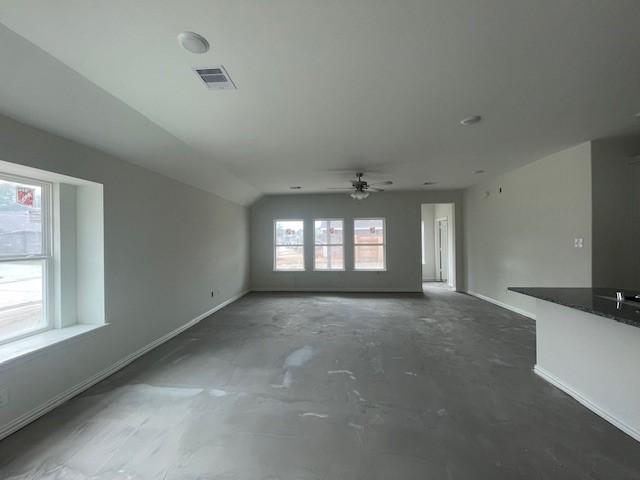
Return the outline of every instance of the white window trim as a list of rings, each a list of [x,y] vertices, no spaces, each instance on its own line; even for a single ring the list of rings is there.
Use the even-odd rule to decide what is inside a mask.
[[[54,284],[53,237],[53,183],[41,180],[12,174],[0,173],[0,179],[13,182],[41,187],[42,251],[42,255],[25,255],[10,257],[0,257],[0,263],[16,262],[20,261],[43,260],[43,306],[44,326],[40,328],[0,340],[0,346],[51,330],[54,326],[54,308],[53,301],[55,297]]]
[[[289,273],[302,272],[306,271],[306,262],[305,247],[304,242],[306,233],[305,222],[303,219],[296,218],[298,219],[274,219],[273,222],[273,272],[283,273]],[[303,269],[278,269],[276,263],[276,255],[277,247],[281,247],[283,246],[302,247],[303,255]],[[277,245],[277,235],[276,226],[278,222],[288,222],[292,222],[296,221],[298,222],[302,222],[303,226],[303,237],[302,244],[284,245]]]
[[[344,237],[345,233],[345,229],[344,227],[345,223],[343,218],[318,218],[313,220],[313,233],[314,237],[313,248],[313,271],[324,272],[344,272],[346,268],[345,249]],[[325,221],[327,222],[338,221],[342,222],[342,243],[338,244],[333,244],[329,243],[325,244],[317,244],[315,236],[315,221]],[[315,248],[320,246],[321,247],[342,247],[343,255],[343,266],[341,269],[317,268],[316,265]],[[331,265],[330,254],[328,260],[328,264]],[[327,240],[330,239],[328,235]]]
[[[359,272],[383,272],[387,271],[387,232],[386,217],[359,217],[357,218],[353,218],[353,270]],[[382,220],[383,230],[383,243],[356,243],[355,236],[355,223],[359,220]],[[379,269],[365,269],[356,267],[356,246],[383,246],[383,268]]]

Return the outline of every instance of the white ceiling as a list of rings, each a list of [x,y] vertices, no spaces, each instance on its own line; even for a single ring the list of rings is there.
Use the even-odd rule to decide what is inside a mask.
[[[480,179],[471,172],[483,168],[488,176],[498,174],[582,141],[638,129],[640,122],[632,117],[640,108],[640,8],[637,0],[588,1],[584,0],[396,0],[251,0],[233,1],[115,0],[90,2],[81,0],[5,0],[0,3],[0,22],[71,68],[40,69],[43,54],[25,48],[15,53],[4,45],[0,48],[3,76],[16,65],[30,64],[40,80],[24,84],[30,89],[19,100],[8,100],[15,92],[0,89],[3,112],[107,150],[176,178],[215,191],[232,184],[215,185],[221,171],[229,177],[244,203],[259,192],[285,192],[290,185],[302,185],[305,193],[345,182],[351,175],[333,171],[341,168],[380,170],[376,178],[391,179],[396,189],[419,189],[424,181],[437,181],[435,188],[461,188]],[[119,124],[111,114],[140,123],[103,138],[78,120],[99,96],[119,107],[103,110],[94,125]],[[238,87],[237,91],[207,91],[195,76],[190,67],[224,64]],[[188,29],[206,36],[213,47],[206,55],[191,55],[177,46],[176,35]],[[79,108],[65,110],[47,122],[40,97],[62,89]],[[482,114],[485,120],[475,127],[461,127],[457,121],[471,114]],[[162,147],[162,138],[181,146],[175,151]],[[70,91],[71,78],[85,88]],[[148,142],[141,146],[139,127]]]

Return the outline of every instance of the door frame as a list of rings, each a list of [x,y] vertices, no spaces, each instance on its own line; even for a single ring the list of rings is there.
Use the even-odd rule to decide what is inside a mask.
[[[429,201],[424,201],[420,203],[420,220],[417,225],[422,226],[422,221],[428,222],[432,225],[433,231],[429,231],[427,237],[425,228],[421,228],[417,241],[421,241],[423,248],[428,248],[435,254],[436,221],[442,219],[446,218],[448,222],[447,239],[447,247],[448,277],[446,283],[450,289],[458,291],[461,282],[463,285],[462,274],[458,279],[458,257],[461,240],[459,236],[457,219],[459,212],[460,205],[454,201],[445,202]],[[434,268],[433,272],[429,277],[425,277],[424,263],[422,266],[419,277],[422,283],[432,281],[437,281],[436,265],[434,260]],[[422,216],[425,212],[423,207],[427,205],[436,207],[441,206],[445,206],[449,207],[446,213],[444,211],[434,212],[429,216]],[[430,236],[431,240],[425,243],[425,239],[429,238]],[[420,251],[418,251],[417,259],[420,259]],[[430,281],[430,277],[434,279]]]
[[[436,239],[437,237],[436,245],[438,260],[437,264],[438,268],[437,274],[439,277],[439,281],[450,283],[450,273],[451,271],[449,257],[449,217],[440,217],[435,219],[435,223],[437,226]],[[446,222],[446,235],[447,237],[445,241],[447,266],[446,273],[446,279],[443,279],[442,272],[443,274],[442,261],[443,256],[442,247],[442,224]]]

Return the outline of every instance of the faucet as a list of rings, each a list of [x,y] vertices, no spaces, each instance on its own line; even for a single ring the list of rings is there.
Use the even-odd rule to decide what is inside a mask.
[[[625,300],[629,301],[640,302],[640,296],[639,294],[631,295],[625,295],[623,291],[617,291],[616,294],[616,301],[621,302],[625,301]]]

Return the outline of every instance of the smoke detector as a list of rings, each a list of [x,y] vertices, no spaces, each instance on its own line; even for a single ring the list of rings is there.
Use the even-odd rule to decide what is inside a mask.
[[[232,90],[237,88],[222,64],[217,66],[205,67],[194,67],[193,70],[206,87],[211,90]]]
[[[178,43],[186,50],[192,53],[197,54],[201,54],[205,53],[210,49],[210,45],[206,38],[194,32],[186,31],[180,33],[177,37]]]

